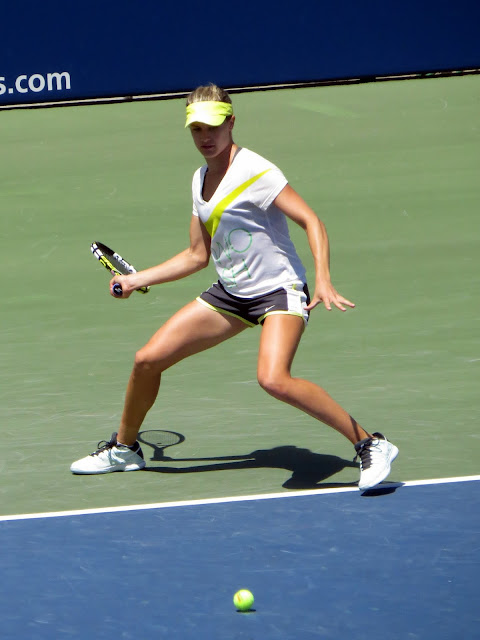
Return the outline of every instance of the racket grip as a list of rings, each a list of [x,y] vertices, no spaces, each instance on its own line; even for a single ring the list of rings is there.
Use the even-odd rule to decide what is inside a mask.
[[[123,291],[121,286],[119,283],[115,283],[112,288],[113,294],[117,297],[122,297],[123,293]]]

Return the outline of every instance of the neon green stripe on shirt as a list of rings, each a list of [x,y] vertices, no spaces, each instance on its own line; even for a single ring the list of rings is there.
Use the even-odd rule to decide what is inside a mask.
[[[220,222],[221,217],[228,206],[234,200],[245,190],[259,179],[271,169],[267,169],[246,181],[235,189],[218,203],[217,203],[208,219],[205,223],[205,226],[210,236],[213,237]]]

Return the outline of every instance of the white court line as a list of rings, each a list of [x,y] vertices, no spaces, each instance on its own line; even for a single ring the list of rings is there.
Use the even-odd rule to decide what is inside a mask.
[[[0,516],[0,522],[9,521],[84,515],[113,513],[179,507],[250,501],[320,495],[350,492],[358,492],[358,487],[347,487],[343,488],[333,488],[313,490],[307,490],[277,493],[224,497],[205,499],[147,504],[77,510]],[[401,482],[386,482],[376,487],[382,489],[417,486],[432,485],[476,481],[480,481],[480,475]]]

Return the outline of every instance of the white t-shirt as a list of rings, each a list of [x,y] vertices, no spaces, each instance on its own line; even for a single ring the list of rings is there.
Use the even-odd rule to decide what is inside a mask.
[[[232,294],[241,297],[252,297],[265,294],[287,284],[305,284],[305,269],[290,238],[286,215],[272,203],[287,184],[286,178],[277,167],[257,154],[245,148],[239,148],[233,161],[210,201],[206,202],[202,196],[203,183],[207,168],[206,164],[195,172],[192,185],[193,205],[193,215],[199,216],[211,236],[211,253],[221,284]]]

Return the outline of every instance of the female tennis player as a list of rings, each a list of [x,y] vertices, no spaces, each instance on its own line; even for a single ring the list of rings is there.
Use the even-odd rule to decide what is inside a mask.
[[[360,460],[359,490],[364,491],[377,485],[387,477],[399,450],[381,434],[367,432],[322,388],[312,382],[291,376],[291,366],[311,311],[322,303],[327,310],[335,308],[343,312],[355,305],[336,291],[330,279],[328,237],[324,226],[315,213],[288,183],[284,175],[275,165],[253,152],[236,144],[233,139],[235,119],[230,96],[216,85],[196,88],[187,98],[186,121],[195,145],[207,162],[193,176],[193,213],[190,223],[190,247],[158,266],[126,276],[114,276],[109,285],[120,284],[126,299],[137,289],[183,278],[206,267],[212,257],[219,280],[170,318],[137,353],[128,386],[119,430],[95,452],[73,463],[70,470],[77,474],[93,474],[143,469],[145,464],[137,436],[146,415],[157,397],[163,372],[182,359],[212,347],[255,325],[261,325],[257,378],[262,388],[275,398],[294,406],[338,431],[353,444]],[[287,217],[305,230],[315,265],[315,284],[310,298],[303,265],[289,236]]]

